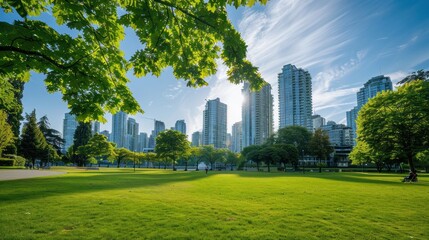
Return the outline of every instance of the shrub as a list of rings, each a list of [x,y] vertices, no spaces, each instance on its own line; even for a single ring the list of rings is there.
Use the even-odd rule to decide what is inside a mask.
[[[14,159],[4,158],[0,158],[0,166],[13,166],[14,164],[15,159],[14,161]]]
[[[26,160],[24,157],[19,156],[15,156],[15,159],[14,166],[25,166]]]

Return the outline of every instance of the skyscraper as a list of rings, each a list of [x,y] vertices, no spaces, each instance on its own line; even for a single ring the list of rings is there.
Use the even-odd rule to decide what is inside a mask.
[[[187,135],[186,132],[186,124],[184,120],[177,120],[175,124],[175,130],[180,132],[186,135]]]
[[[142,131],[139,135],[138,146],[138,150],[139,152],[143,152],[145,148],[149,147],[148,146],[148,137],[147,133],[143,132]]]
[[[128,115],[124,112],[120,111],[112,116],[112,139],[115,144],[116,142],[116,144],[118,148],[127,147],[126,139],[127,129],[127,121]]]
[[[128,118],[127,123],[127,146],[126,146],[129,150],[136,151],[138,150],[138,141],[139,129],[139,125],[134,118]]]
[[[379,76],[377,76],[372,78],[365,83],[363,88],[360,89],[357,93],[357,106],[359,110],[368,100],[374,97],[380,92],[388,90],[392,90],[392,83],[390,77],[387,77],[383,75]]]
[[[310,74],[306,71],[293,65],[290,64],[283,66],[282,71],[278,76],[279,94],[279,128],[296,125],[306,127],[309,131],[313,131],[312,112],[312,86]]]
[[[269,84],[265,85],[260,91],[252,92],[249,85],[246,81],[242,90],[243,99],[242,110],[242,143],[241,145],[243,148],[252,145],[259,145],[264,143],[273,132],[273,97],[271,93],[271,85]]]
[[[95,135],[96,133],[100,133],[100,122],[96,121],[92,121],[94,122],[91,122],[91,125],[92,135]]]
[[[236,152],[241,152],[242,148],[242,122],[237,122],[233,124],[232,129],[232,138],[231,151]]]
[[[72,144],[73,146],[74,134],[77,127],[78,123],[75,116],[69,113],[65,113],[65,117],[63,121],[63,139],[65,140],[63,152],[64,154]]]
[[[352,128],[353,138],[354,145],[356,145],[356,139],[357,135],[356,132],[357,128],[356,121],[358,114],[359,110],[368,102],[368,100],[376,96],[380,92],[390,90],[392,90],[392,83],[390,78],[383,75],[381,75],[372,78],[366,82],[362,88],[357,92],[357,106],[350,110],[346,112],[347,122],[348,127]]]
[[[157,137],[159,133],[163,132],[165,130],[165,126],[164,122],[156,120],[154,120],[154,131],[152,132],[153,144],[154,144],[153,147],[157,146],[156,145],[156,137]]]
[[[219,98],[214,99],[216,100],[208,100],[205,106],[205,110],[203,112],[203,145],[212,145],[216,148],[226,148],[227,128],[227,105],[221,102]]]
[[[326,122],[325,118],[321,117],[321,116],[317,114],[312,116],[313,124],[313,129],[314,127],[313,131],[320,128],[325,125],[325,121]]]
[[[202,136],[201,132],[197,131],[192,134],[192,141],[191,145],[197,147],[202,145]]]

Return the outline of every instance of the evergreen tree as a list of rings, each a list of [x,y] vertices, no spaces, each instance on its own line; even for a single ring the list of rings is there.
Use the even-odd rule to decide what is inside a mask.
[[[44,157],[45,151],[47,148],[47,144],[42,132],[39,128],[36,121],[36,110],[33,110],[29,116],[27,113],[26,118],[27,122],[25,123],[23,127],[19,149],[19,153],[27,159],[31,160],[34,167],[36,159],[40,159]]]
[[[54,129],[50,128],[50,124],[47,116],[46,115],[39,119],[38,125],[44,136],[48,144],[50,144],[57,153],[57,154],[61,155],[61,150],[65,142],[63,138],[62,140],[61,134],[60,132]]]
[[[73,156],[73,161],[79,166],[85,166],[85,163],[86,165],[88,159],[87,156],[86,156],[82,154],[78,154],[78,147],[87,145],[92,136],[91,125],[90,123],[79,122],[79,124],[75,131],[74,135],[73,148],[73,152],[75,153]]]

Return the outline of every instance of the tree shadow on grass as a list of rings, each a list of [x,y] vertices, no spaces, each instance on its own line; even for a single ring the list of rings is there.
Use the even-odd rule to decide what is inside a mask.
[[[177,172],[159,171],[156,173],[143,171],[131,172],[102,172],[89,171],[85,172],[74,172],[70,174],[60,175],[49,177],[26,179],[22,179],[10,181],[0,181],[0,202],[11,202],[24,201],[54,196],[61,194],[66,194],[85,193],[103,191],[127,189],[160,186],[166,184],[193,181],[208,177],[202,172]]]
[[[323,179],[342,182],[350,182],[366,184],[382,184],[396,186],[405,185],[401,181],[405,176],[405,174],[374,173],[351,173],[347,172],[341,173],[317,173],[311,172],[313,173],[292,172],[294,173],[286,172],[274,172],[270,173],[266,172],[245,172],[242,171],[233,173],[241,177],[246,177],[255,178],[253,177],[266,178],[280,177],[289,178],[291,177],[296,178],[314,178]],[[418,176],[419,182],[412,184],[420,187],[425,186],[425,187],[429,186],[428,175],[426,174],[422,174]]]

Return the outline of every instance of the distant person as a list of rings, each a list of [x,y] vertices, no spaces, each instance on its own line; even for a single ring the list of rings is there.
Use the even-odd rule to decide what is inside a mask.
[[[207,167],[206,165],[205,170],[206,176],[208,173],[208,165]]]
[[[409,175],[402,180],[402,182],[417,182],[417,173],[414,173],[414,172],[410,170]]]

